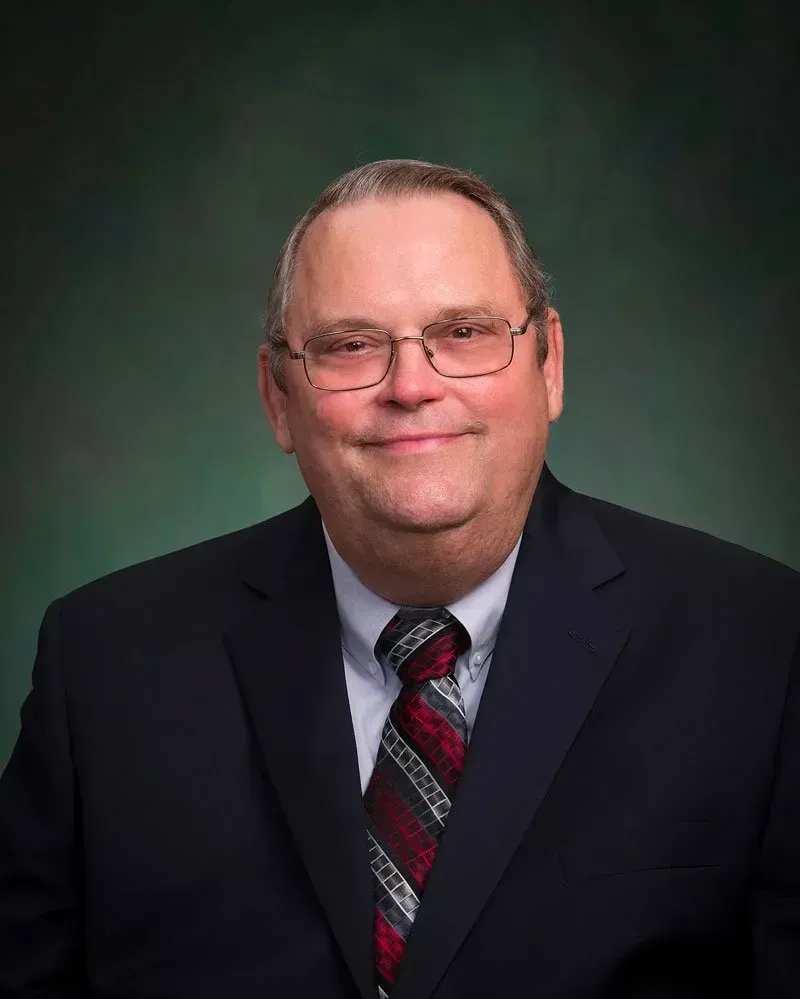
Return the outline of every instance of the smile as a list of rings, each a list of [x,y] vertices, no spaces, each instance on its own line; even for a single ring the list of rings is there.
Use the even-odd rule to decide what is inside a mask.
[[[433,435],[410,437],[400,437],[377,442],[373,446],[385,452],[396,454],[410,454],[432,452],[449,445],[456,441],[462,434],[450,434],[448,435]]]

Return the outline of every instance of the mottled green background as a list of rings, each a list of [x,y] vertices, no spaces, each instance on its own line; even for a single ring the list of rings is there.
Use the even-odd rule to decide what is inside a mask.
[[[108,570],[259,520],[297,501],[305,492],[292,460],[278,454],[256,401],[255,352],[266,286],[278,246],[296,218],[327,180],[358,163],[391,155],[452,162],[481,172],[517,205],[554,280],[567,335],[567,410],[552,438],[550,462],[558,477],[581,490],[715,533],[799,567],[796,361],[798,161],[794,138],[797,89],[791,60],[798,24],[788,5],[729,3],[324,5],[305,3],[279,15],[263,4],[205,4],[186,21],[174,4],[5,4],[3,16],[3,215],[7,260],[3,267],[2,603],[0,607],[0,765],[10,751],[29,679],[38,622],[50,599]]]

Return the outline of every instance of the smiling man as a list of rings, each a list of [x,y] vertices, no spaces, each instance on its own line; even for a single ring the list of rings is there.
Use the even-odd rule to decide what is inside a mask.
[[[311,495],[301,506],[262,524],[122,571],[57,600],[46,613],[19,741],[0,785],[0,996],[295,997],[482,999],[486,996],[791,998],[800,995],[800,585],[792,570],[731,545],[570,491],[544,464],[549,426],[562,409],[563,330],[518,217],[496,192],[470,172],[414,161],[381,161],[347,173],[323,192],[290,234],[275,269],[259,366],[260,393],[277,442],[296,457]]]

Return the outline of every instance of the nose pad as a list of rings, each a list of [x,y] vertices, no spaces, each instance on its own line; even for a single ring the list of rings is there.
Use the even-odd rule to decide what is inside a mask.
[[[392,348],[392,354],[390,362],[390,366],[394,365],[395,360],[398,355],[397,344],[403,341],[408,340],[419,342],[424,354],[430,362],[434,356],[434,352],[421,337],[410,336],[408,337],[401,337],[393,339],[391,346]]]

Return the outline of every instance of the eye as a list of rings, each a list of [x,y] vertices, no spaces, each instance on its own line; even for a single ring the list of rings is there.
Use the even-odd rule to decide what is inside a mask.
[[[345,340],[332,344],[330,349],[335,352],[344,353],[357,353],[367,349],[368,345],[363,340],[353,339]]]
[[[320,358],[325,357],[333,359],[358,358],[379,353],[385,349],[385,342],[377,336],[366,334],[362,331],[351,331],[327,336],[322,336],[313,342],[312,350],[316,356]]]
[[[467,340],[476,339],[484,332],[478,327],[466,324],[461,324],[450,328],[447,334],[450,338],[458,340]]]

